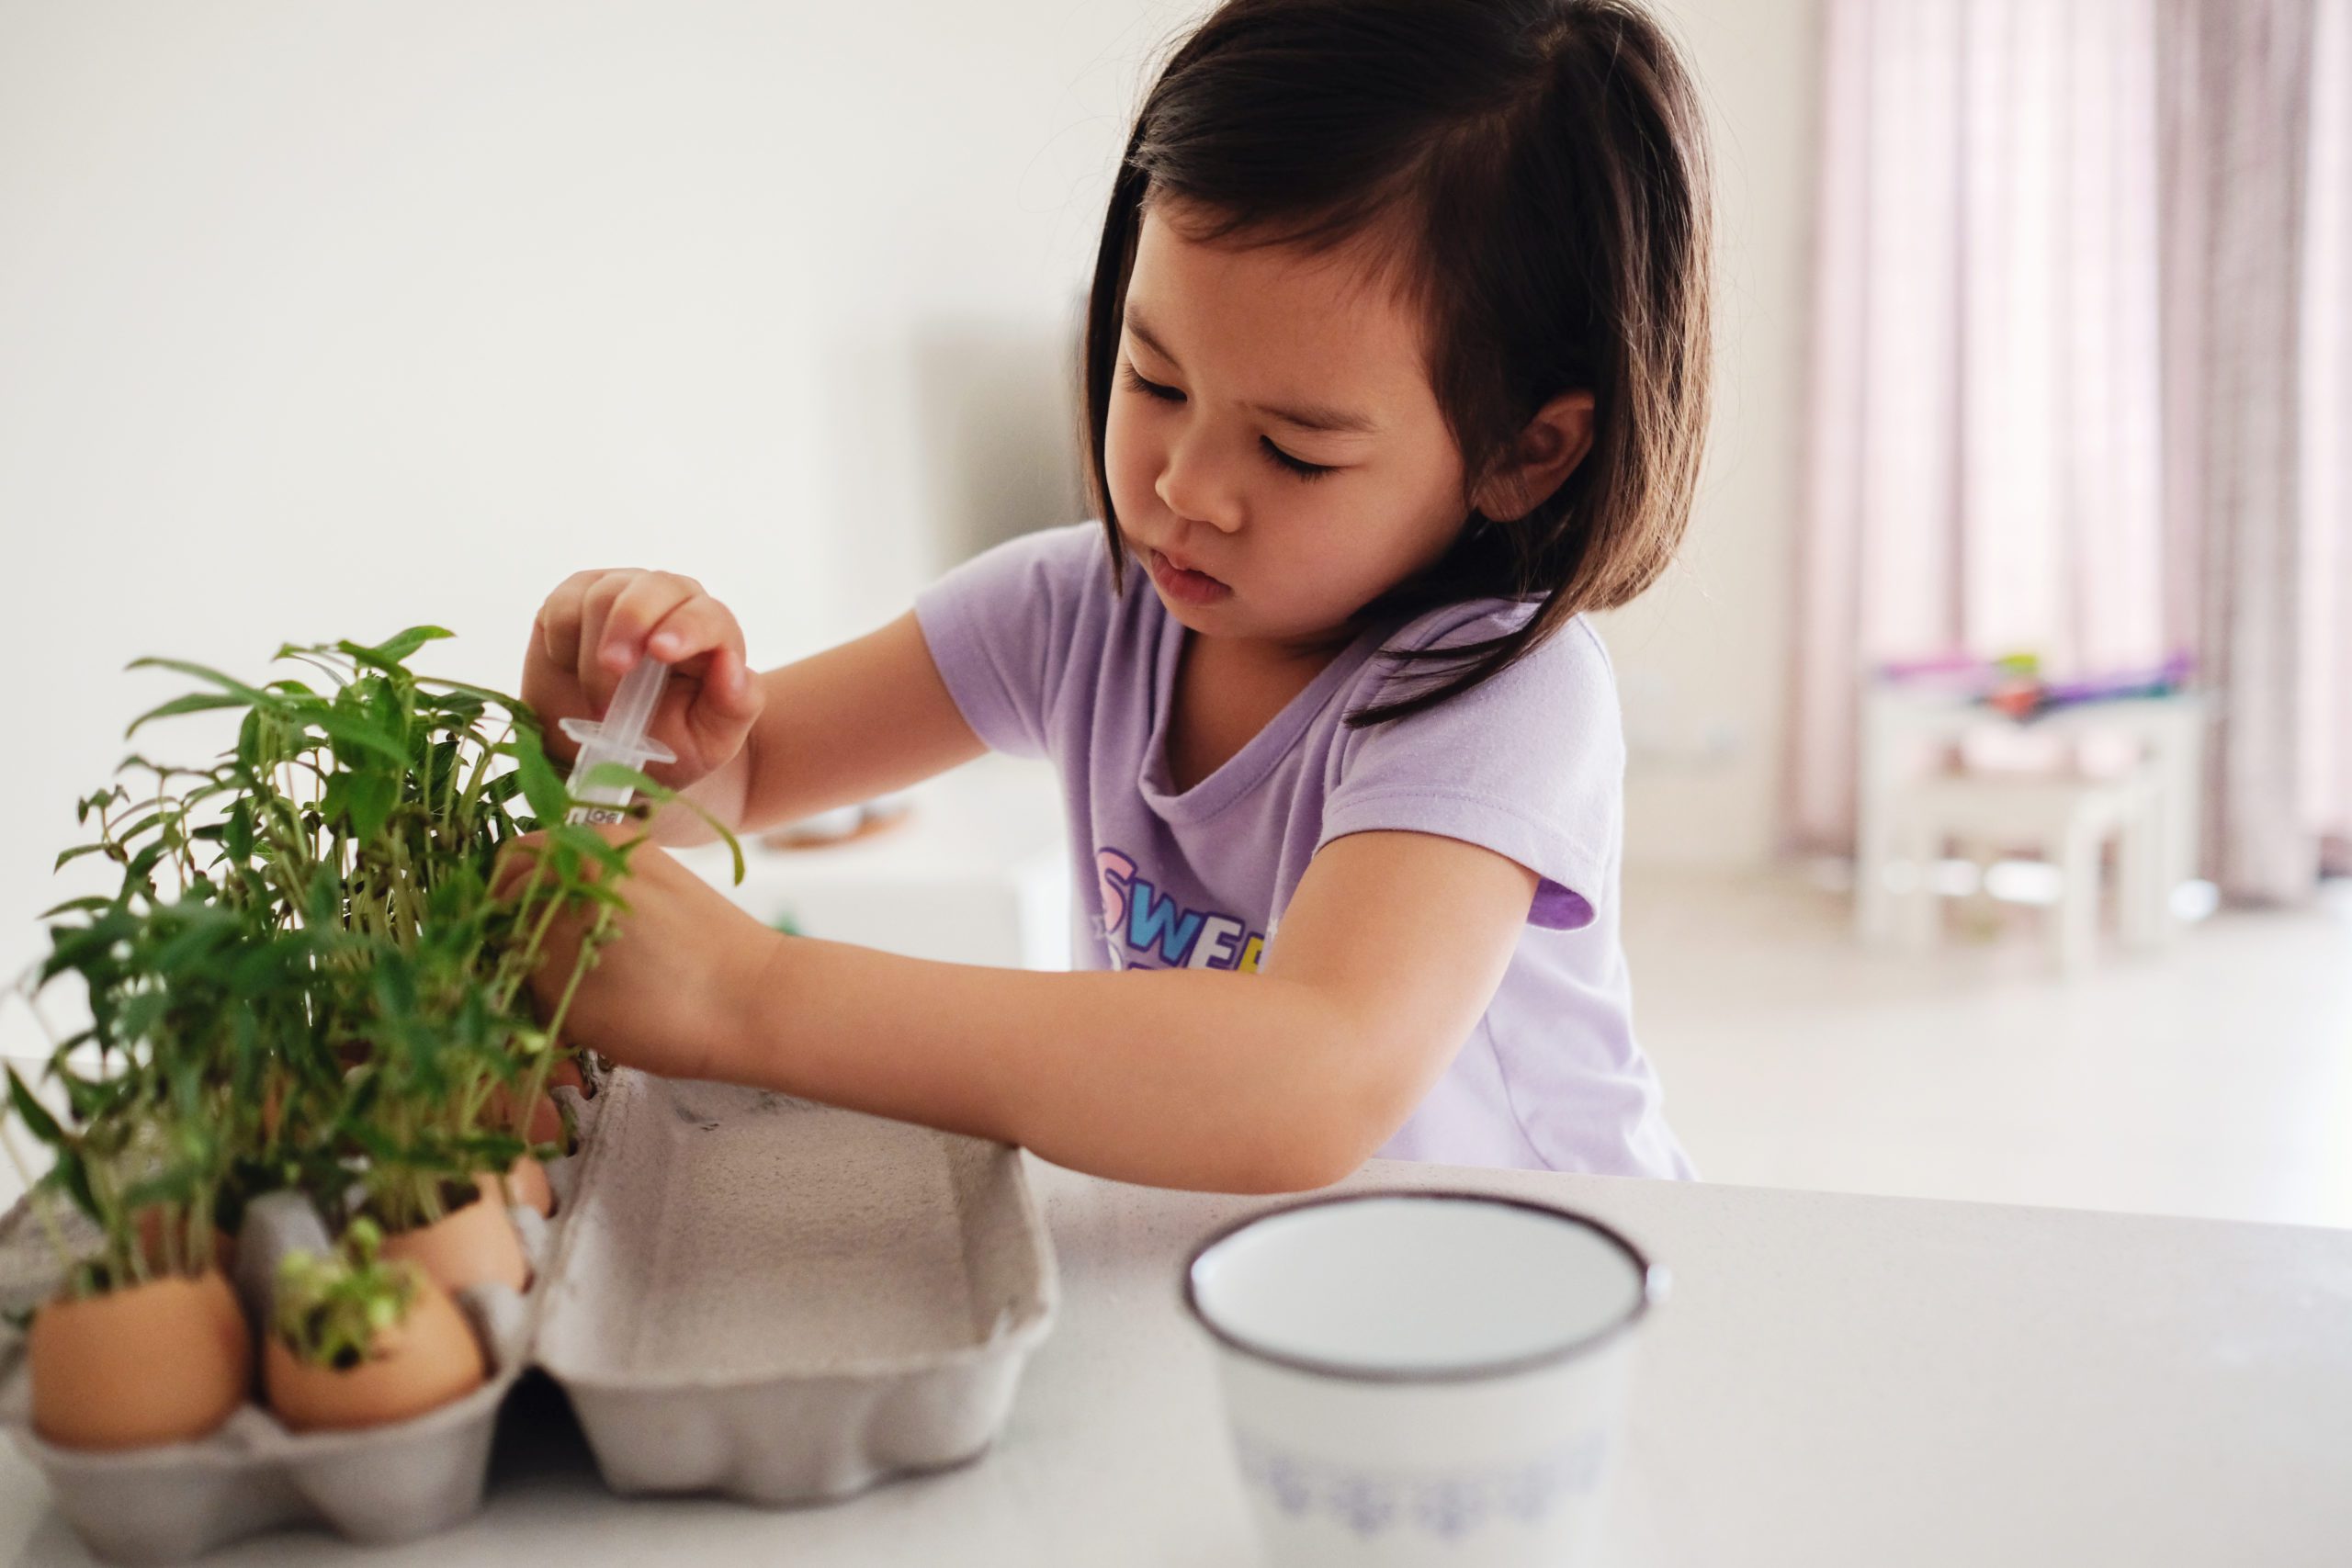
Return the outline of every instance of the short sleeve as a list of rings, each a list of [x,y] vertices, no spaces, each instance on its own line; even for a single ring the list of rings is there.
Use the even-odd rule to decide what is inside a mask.
[[[1069,665],[1091,578],[1107,571],[1101,524],[1088,523],[1028,534],[1005,542],[956,567],[916,596],[915,614],[934,663],[964,718],[990,750],[1033,759],[1046,755],[1055,687]]]
[[[1530,924],[1573,931],[1592,923],[1597,902],[1611,884],[1622,830],[1624,743],[1613,675],[1597,634],[1578,616],[1512,667],[1474,688],[1408,717],[1353,731],[1341,753],[1338,778],[1327,798],[1317,847],[1350,834],[1378,830],[1419,831],[1476,844],[1525,865],[1542,878],[1529,914]],[[1416,641],[1409,626],[1402,641],[1413,646],[1444,646],[1494,636],[1512,623],[1496,611]],[[1364,706],[1413,690],[1429,676],[1398,674],[1394,660],[1374,660],[1388,683],[1360,694],[1351,706]]]

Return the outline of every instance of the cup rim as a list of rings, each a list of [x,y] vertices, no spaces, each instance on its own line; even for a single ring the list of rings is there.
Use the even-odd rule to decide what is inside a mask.
[[[1365,1190],[1299,1199],[1252,1213],[1220,1226],[1193,1248],[1182,1273],[1182,1303],[1203,1330],[1228,1349],[1290,1371],[1351,1382],[1380,1384],[1418,1384],[1476,1382],[1523,1373],[1590,1353],[1633,1329],[1664,1296],[1668,1273],[1615,1227],[1589,1215],[1551,1203],[1459,1188]],[[1224,1244],[1263,1223],[1312,1209],[1391,1200],[1464,1201],[1518,1209],[1586,1228],[1613,1247],[1632,1264],[1641,1283],[1633,1303],[1623,1314],[1578,1338],[1511,1358],[1456,1367],[1365,1367],[1275,1349],[1255,1342],[1216,1322],[1198,1299],[1198,1278],[1202,1263]]]

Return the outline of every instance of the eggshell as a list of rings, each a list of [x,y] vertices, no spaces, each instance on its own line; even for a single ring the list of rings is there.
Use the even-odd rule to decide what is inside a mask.
[[[433,1224],[386,1237],[379,1253],[386,1258],[413,1260],[444,1290],[454,1293],[478,1284],[501,1283],[519,1292],[527,1287],[531,1271],[518,1234],[493,1189]]]
[[[321,1366],[295,1355],[277,1335],[270,1336],[264,1350],[264,1382],[270,1405],[289,1429],[300,1431],[370,1427],[411,1418],[463,1396],[485,1382],[487,1371],[479,1343],[447,1294],[429,1280],[423,1281],[404,1320],[379,1334],[371,1358],[347,1370]]]
[[[194,1277],[175,1276],[85,1299],[55,1300],[37,1311],[28,1336],[34,1427],[46,1441],[79,1449],[116,1450],[188,1440],[216,1430],[245,1399],[252,1379],[252,1340],[227,1280],[216,1269]]]

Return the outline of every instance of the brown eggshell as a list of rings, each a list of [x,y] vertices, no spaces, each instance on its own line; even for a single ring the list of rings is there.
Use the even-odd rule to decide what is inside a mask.
[[[477,1284],[501,1282],[519,1292],[526,1288],[529,1279],[528,1262],[514,1224],[493,1191],[476,1198],[435,1223],[386,1237],[379,1253],[384,1258],[414,1260],[440,1287],[453,1294]]]
[[[484,1382],[487,1373],[480,1345],[449,1295],[429,1280],[423,1281],[403,1322],[379,1334],[371,1359],[349,1369],[322,1367],[294,1355],[274,1333],[264,1348],[264,1379],[269,1404],[289,1429],[302,1431],[369,1427],[411,1418],[463,1396]]]
[[[505,1175],[503,1194],[500,1192],[498,1179],[487,1175],[481,1177],[479,1183],[482,1190],[498,1202],[528,1206],[545,1218],[551,1218],[555,1210],[555,1196],[545,1168],[538,1160],[527,1156],[520,1157]]]
[[[28,1337],[34,1427],[47,1441],[76,1449],[116,1450],[194,1439],[217,1429],[246,1398],[252,1377],[251,1340],[242,1313],[225,1279],[216,1269],[196,1277],[172,1277],[85,1299],[52,1301],[37,1311]]]

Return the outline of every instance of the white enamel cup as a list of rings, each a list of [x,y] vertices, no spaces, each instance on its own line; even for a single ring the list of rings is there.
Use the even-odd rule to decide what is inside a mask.
[[[1610,1226],[1562,1209],[1465,1192],[1399,1190],[1312,1199],[1255,1217],[1212,1236],[1191,1258],[1183,1287],[1186,1304],[1214,1340],[1239,1467],[1271,1562],[1287,1568],[1424,1564],[1561,1568],[1589,1562],[1622,1435],[1634,1327],[1664,1294],[1665,1274]]]

